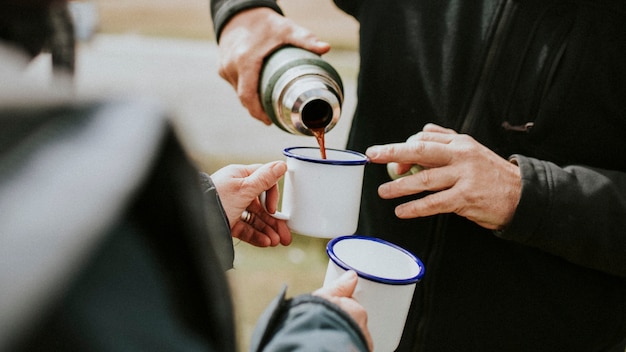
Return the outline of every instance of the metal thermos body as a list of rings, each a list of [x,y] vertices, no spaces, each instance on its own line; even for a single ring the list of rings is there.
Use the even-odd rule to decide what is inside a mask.
[[[340,76],[332,66],[318,55],[309,51],[294,47],[288,46],[281,48],[273,53],[266,59],[261,73],[259,90],[263,108],[273,122],[280,128],[292,134],[313,135],[311,129],[322,129],[326,132],[330,131],[336,124],[340,118],[343,99],[343,86]]]

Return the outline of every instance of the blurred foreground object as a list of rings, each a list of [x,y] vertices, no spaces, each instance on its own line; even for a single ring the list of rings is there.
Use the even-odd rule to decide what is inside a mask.
[[[68,6],[74,25],[74,31],[77,41],[90,41],[96,33],[98,29],[100,19],[97,6],[95,2],[90,0],[72,0],[74,1],[69,1]]]

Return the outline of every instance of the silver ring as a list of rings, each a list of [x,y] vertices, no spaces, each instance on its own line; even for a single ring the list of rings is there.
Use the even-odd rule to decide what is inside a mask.
[[[241,215],[241,220],[247,223],[251,223],[250,222],[252,218],[252,214],[246,210],[244,210]]]

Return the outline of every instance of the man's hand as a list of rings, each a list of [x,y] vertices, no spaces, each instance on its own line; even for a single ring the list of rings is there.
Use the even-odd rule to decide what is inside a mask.
[[[396,215],[400,218],[412,218],[444,213],[456,213],[488,229],[503,229],[511,220],[517,207],[521,193],[521,179],[519,167],[504,159],[469,136],[458,134],[452,130],[429,123],[422,131],[408,139],[405,143],[390,144],[370,147],[366,153],[372,162],[379,163],[398,162],[397,173],[401,174],[409,170],[411,166],[416,164],[426,168],[420,172],[381,185],[378,190],[381,197],[387,199],[417,194],[428,191],[434,192],[422,198],[399,205],[396,209]]]

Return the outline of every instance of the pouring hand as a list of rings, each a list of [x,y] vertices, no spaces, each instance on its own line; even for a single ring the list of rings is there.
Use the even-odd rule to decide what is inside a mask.
[[[222,30],[219,45],[219,75],[233,86],[242,104],[252,116],[267,125],[272,123],[262,107],[258,93],[259,78],[264,58],[277,49],[286,45],[291,45],[312,51],[317,54],[322,55],[330,50],[330,44],[318,40],[312,32],[296,24],[291,20],[268,8],[260,7],[242,11],[231,18]]]
[[[398,162],[398,171],[406,171],[410,165],[416,164],[426,167],[421,172],[380,185],[378,192],[382,198],[388,199],[417,194],[427,191],[435,192],[422,198],[399,205],[395,211],[398,218],[412,218],[444,213],[454,213],[467,218],[488,229],[503,229],[511,220],[518,204],[521,192],[521,178],[518,166],[504,159],[469,136],[458,134],[452,130],[429,123],[422,131],[403,143],[373,146],[365,152],[372,162],[379,163]]]

